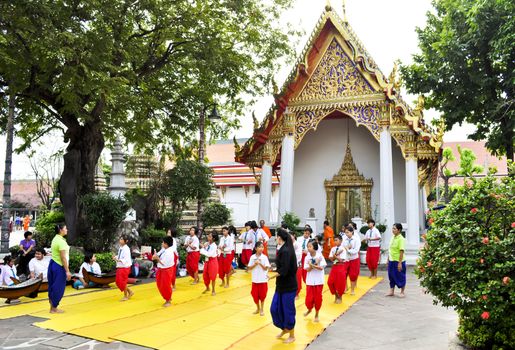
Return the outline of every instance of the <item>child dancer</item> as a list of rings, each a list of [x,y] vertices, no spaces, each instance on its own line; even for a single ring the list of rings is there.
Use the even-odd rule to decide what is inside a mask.
[[[306,276],[307,272],[303,269],[305,258],[308,254],[308,250],[307,245],[311,238],[312,230],[309,226],[310,225],[306,225],[303,232],[303,236],[299,237],[297,240],[297,244],[301,247],[302,251],[302,262],[301,260],[302,278],[305,284],[306,281]]]
[[[186,238],[184,246],[187,249],[186,267],[189,276],[193,278],[192,285],[198,284],[199,280],[198,271],[198,267],[200,256],[199,248],[200,248],[199,240],[197,236],[198,234],[198,227],[191,227],[189,231],[189,237]]]
[[[229,234],[233,242],[233,249],[231,253],[232,254],[231,259],[231,271],[230,273],[231,275],[235,273],[234,264],[233,266],[235,255],[236,257],[235,250],[237,235],[237,231],[235,227],[231,225],[230,227],[229,225]]]
[[[315,309],[315,315],[314,322],[319,322],[319,311],[322,305],[322,294],[324,282],[324,269],[327,264],[322,254],[317,253],[318,247],[318,243],[313,240],[308,242],[308,254],[305,260],[303,268],[307,272],[306,281],[306,293],[305,304],[308,310],[304,314],[304,316],[309,315],[314,307]]]
[[[351,282],[351,295],[355,295],[355,290],[360,270],[359,249],[360,251],[361,241],[358,235],[354,235],[354,228],[350,225],[346,228],[345,235],[346,233],[346,238],[343,244],[343,246],[347,253],[347,260],[344,265],[345,267],[346,273],[349,277]]]
[[[175,255],[173,247],[174,245],[173,237],[169,236],[165,236],[162,241],[162,249],[158,253],[153,255],[153,260],[157,262],[156,284],[161,296],[165,299],[164,307],[169,307],[171,304],[171,300],[173,291],[172,286],[172,280],[175,269]]]
[[[204,247],[200,249],[200,254],[205,256],[204,268],[203,273],[203,280],[206,288],[202,294],[209,292],[210,290],[209,284],[211,283],[212,289],[212,296],[216,296],[215,288],[217,272],[218,272],[218,262],[217,257],[218,253],[217,246],[215,242],[218,240],[218,236],[215,231],[207,235],[207,241],[204,245]]]
[[[229,283],[231,271],[232,263],[232,252],[234,249],[234,243],[231,236],[229,235],[229,231],[228,227],[223,227],[222,230],[223,235],[220,240],[218,248],[219,248],[218,267],[219,276],[222,281],[220,287],[229,288]]]
[[[127,283],[131,268],[132,264],[130,249],[127,245],[128,240],[126,236],[121,236],[119,240],[120,247],[117,255],[113,256],[113,258],[116,262],[116,284],[120,290],[124,292],[124,296],[120,301],[126,301],[130,299],[134,294],[134,292],[128,288]]]
[[[268,287],[268,278],[267,273],[270,267],[270,264],[267,256],[263,253],[264,249],[264,243],[260,241],[256,243],[256,248],[255,246],[256,253],[251,256],[248,267],[248,270],[252,272],[252,287],[251,294],[255,303],[257,308],[254,314],[260,314],[260,316],[264,316],[264,300],[266,299]]]
[[[244,266],[248,266],[249,261],[253,251],[255,243],[255,232],[250,228],[251,223],[247,222],[246,224],[245,222],[245,227],[246,231],[240,235],[239,239],[243,242],[243,247],[241,255],[241,261]]]
[[[373,219],[369,219],[367,222],[369,229],[366,233],[363,241],[367,241],[367,248],[366,261],[371,274],[369,278],[373,279],[377,279],[377,269],[380,256],[381,234],[375,226],[375,222]]]
[[[345,293],[346,277],[347,279],[344,263],[346,260],[346,251],[342,245],[342,238],[340,235],[336,235],[334,238],[336,246],[330,250],[329,258],[333,263],[328,279],[328,286],[332,294],[335,295],[335,303],[339,305],[342,301],[342,295]]]

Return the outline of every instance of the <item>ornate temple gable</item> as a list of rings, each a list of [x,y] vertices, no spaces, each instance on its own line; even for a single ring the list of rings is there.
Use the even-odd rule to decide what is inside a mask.
[[[350,144],[347,143],[345,156],[341,167],[336,175],[335,174],[331,180],[325,180],[325,186],[331,186],[335,187],[342,186],[354,187],[368,186],[372,186],[374,180],[370,179],[366,179],[363,175],[359,173],[352,156]]]
[[[353,61],[348,56],[336,38],[333,38],[309,80],[298,97],[292,100],[292,103],[303,101],[318,101],[335,99],[346,96],[350,96],[370,94],[375,92],[368,82],[365,79]]]

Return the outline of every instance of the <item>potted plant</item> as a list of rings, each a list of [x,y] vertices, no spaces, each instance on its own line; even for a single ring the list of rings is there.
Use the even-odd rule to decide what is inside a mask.
[[[366,264],[366,257],[368,245],[366,241],[362,241],[361,244],[359,255],[361,264]],[[363,236],[365,235],[368,229],[368,225],[367,227],[366,225],[361,227],[360,232]]]

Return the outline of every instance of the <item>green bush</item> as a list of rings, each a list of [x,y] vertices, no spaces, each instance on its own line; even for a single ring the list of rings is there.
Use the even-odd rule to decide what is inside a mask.
[[[106,192],[86,194],[81,200],[87,222],[90,227],[90,231],[86,237],[81,237],[80,242],[86,251],[97,251],[102,252],[110,250],[111,246],[116,241],[116,230],[120,223],[124,219],[129,207],[127,201],[122,198],[115,198]]]
[[[298,229],[298,225],[300,224],[300,219],[297,215],[292,212],[286,212],[282,218],[282,221],[287,227],[290,231],[297,233]]]
[[[35,228],[34,238],[38,247],[45,247],[50,248],[52,239],[55,235],[55,225],[64,223],[65,221],[64,213],[60,211],[50,211],[38,217]]]
[[[220,226],[224,225],[228,223],[231,215],[230,209],[225,206],[224,204],[220,203],[210,203],[204,210],[202,214],[202,220],[204,227],[209,227]]]
[[[112,257],[114,255],[110,252],[106,252],[104,253],[99,253],[95,254],[97,262],[100,266],[102,272],[110,272],[116,269],[116,262],[115,262]]]
[[[76,250],[72,248],[71,250],[70,248],[69,259],[69,268],[71,273],[76,273],[78,272],[80,267],[84,261],[84,254],[80,251]]]
[[[154,248],[160,250],[158,249],[161,245],[163,236],[166,236],[166,231],[157,229],[152,225],[151,225],[146,228],[141,230],[140,237],[141,241],[141,245],[150,246]]]
[[[482,180],[467,179],[447,207],[442,210],[431,213],[429,218],[430,228],[427,234],[427,245],[421,252],[416,271],[423,287],[434,296],[434,302],[456,309],[460,319],[459,336],[466,345],[479,349],[515,349],[515,177],[507,177],[497,180],[490,174]]]

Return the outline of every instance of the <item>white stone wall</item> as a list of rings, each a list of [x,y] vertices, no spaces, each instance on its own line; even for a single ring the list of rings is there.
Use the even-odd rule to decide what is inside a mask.
[[[310,208],[314,208],[318,219],[317,232],[323,232],[322,224],[325,217],[326,199],[324,184],[324,179],[330,179],[337,173],[341,166],[344,158],[347,141],[347,119],[330,119],[321,121],[317,130],[308,132],[295,152],[295,161],[293,187],[293,211],[304,221],[308,214]],[[374,182],[372,190],[372,216],[379,218],[379,144],[365,127],[357,127],[352,120],[348,123],[350,127],[350,140],[353,157],[359,172],[367,178],[372,178]],[[404,160],[399,149],[392,140],[394,176],[395,211],[396,221],[405,222],[406,217],[405,200],[405,169]]]

